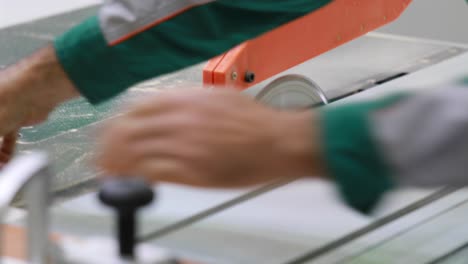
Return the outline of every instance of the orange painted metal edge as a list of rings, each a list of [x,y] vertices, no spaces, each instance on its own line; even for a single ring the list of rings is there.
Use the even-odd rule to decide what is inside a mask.
[[[222,55],[210,60],[203,72],[203,81],[205,85],[216,86],[231,86],[243,89],[247,88],[270,77],[308,60],[384,25],[398,18],[412,0],[336,0],[318,10],[282,26],[255,39],[245,42]],[[247,82],[244,77],[247,72],[255,73],[255,81]]]
[[[216,69],[216,68],[223,58],[225,54],[222,54],[222,55],[215,57],[208,61],[203,70],[203,79],[204,83],[209,84],[215,83],[214,82],[214,76],[213,76]]]

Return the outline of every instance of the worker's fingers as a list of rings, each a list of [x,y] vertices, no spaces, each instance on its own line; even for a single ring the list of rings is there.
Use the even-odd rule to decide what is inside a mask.
[[[185,109],[192,109],[195,105],[198,107],[208,107],[210,108],[231,103],[234,103],[228,100],[222,100],[223,97],[227,98],[233,95],[239,96],[239,91],[232,89],[224,88],[216,88],[216,93],[209,89],[192,88],[171,90],[156,94],[153,96],[148,96],[131,107],[129,109],[128,114],[133,117],[138,116],[142,117],[145,116],[153,116],[159,113],[174,111],[182,111]]]
[[[0,152],[9,155],[13,155],[18,137],[19,130],[18,132],[17,130],[15,131],[10,133],[4,136]]]
[[[187,105],[190,101],[191,94],[192,94],[194,89],[178,89],[179,92],[164,91],[160,93],[156,93],[153,95],[149,95],[144,98],[136,103],[132,105],[130,105],[129,109],[128,114],[133,117],[138,116],[140,117],[145,116],[150,116],[156,114],[161,111],[169,111],[173,109],[178,109],[182,108]]]
[[[134,166],[133,175],[141,175],[153,183],[163,182],[201,187],[239,187],[236,185],[226,184],[225,180],[214,179],[211,177],[206,178],[207,175],[201,176],[198,169],[194,166],[191,166],[185,161],[174,159],[159,159],[157,158],[153,159],[149,158],[147,159],[141,160]]]
[[[101,151],[97,156],[96,160],[98,166],[104,168],[109,173],[116,174],[124,174],[135,173],[135,169],[138,162],[146,162],[146,160],[157,160],[170,157],[170,159],[174,157],[168,153],[172,153],[169,142],[158,141],[160,142],[138,142],[132,143],[124,141],[118,138],[112,137],[106,142],[102,144]],[[117,146],[113,145],[112,142],[126,142]],[[145,144],[152,147],[151,150],[143,146]],[[164,153],[164,156],[159,156],[160,153]],[[137,172],[141,174],[141,170]]]
[[[9,162],[12,157],[14,153],[17,139],[18,131],[16,131],[8,134],[3,138],[1,147],[0,148],[0,168],[4,166],[5,164]]]
[[[4,167],[2,166],[5,166],[11,158],[9,158],[11,157],[5,154],[1,153],[0,154],[0,169]]]
[[[212,122],[199,122],[205,119],[216,119],[216,117],[199,113],[180,111],[166,111],[159,114],[141,117],[122,116],[107,122],[99,132],[101,143],[105,145],[107,141],[114,148],[122,148],[132,146],[132,144],[144,144],[148,141],[155,140],[159,140],[163,141],[167,139],[181,138],[185,139],[197,134],[195,134],[194,128],[200,131],[207,131]],[[122,142],[122,144],[117,145],[111,142]]]
[[[111,164],[104,164],[101,166],[104,170],[105,177],[124,177],[135,176],[142,177],[154,183],[161,182],[161,181],[165,182],[185,184],[192,184],[191,180],[185,176],[189,173],[182,164],[174,159],[145,158],[147,159],[141,159],[130,166],[115,166]]]
[[[156,158],[154,159],[150,158],[146,158],[136,163],[132,169],[133,173],[140,174],[154,182],[162,181],[169,182],[177,182],[181,181],[180,176],[186,174],[183,164],[174,159],[160,159]]]

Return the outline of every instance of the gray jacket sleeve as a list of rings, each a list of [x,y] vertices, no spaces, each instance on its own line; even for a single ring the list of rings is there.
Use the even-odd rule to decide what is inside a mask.
[[[430,93],[411,97],[398,103],[392,107],[373,113],[371,118],[376,139],[382,152],[383,157],[391,168],[396,182],[401,185],[424,186],[457,185],[468,185],[468,87],[453,87],[446,89],[439,89]]]
[[[449,87],[420,94],[392,96],[375,101],[353,103],[335,106],[331,105],[321,110],[321,122],[324,156],[329,175],[336,181],[345,200],[353,207],[364,212],[370,211],[385,191],[397,186],[435,187],[448,185],[457,186],[468,185],[468,87],[460,85],[459,87]]]

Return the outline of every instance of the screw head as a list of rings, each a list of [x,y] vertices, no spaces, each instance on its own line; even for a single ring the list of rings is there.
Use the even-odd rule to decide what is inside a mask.
[[[231,74],[231,79],[233,80],[237,80],[238,75],[236,71],[233,71]]]
[[[255,80],[255,73],[249,71],[248,70],[245,74],[244,78],[245,82],[250,83],[254,82]]]

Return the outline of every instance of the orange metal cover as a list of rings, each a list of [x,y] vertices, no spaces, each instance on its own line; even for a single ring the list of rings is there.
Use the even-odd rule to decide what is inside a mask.
[[[231,86],[244,89],[332,49],[394,20],[406,9],[412,0],[335,0],[318,10],[282,26],[255,39],[243,43],[222,55],[210,60],[203,70],[204,85]],[[247,72],[255,73],[255,81],[247,82],[244,77]]]

